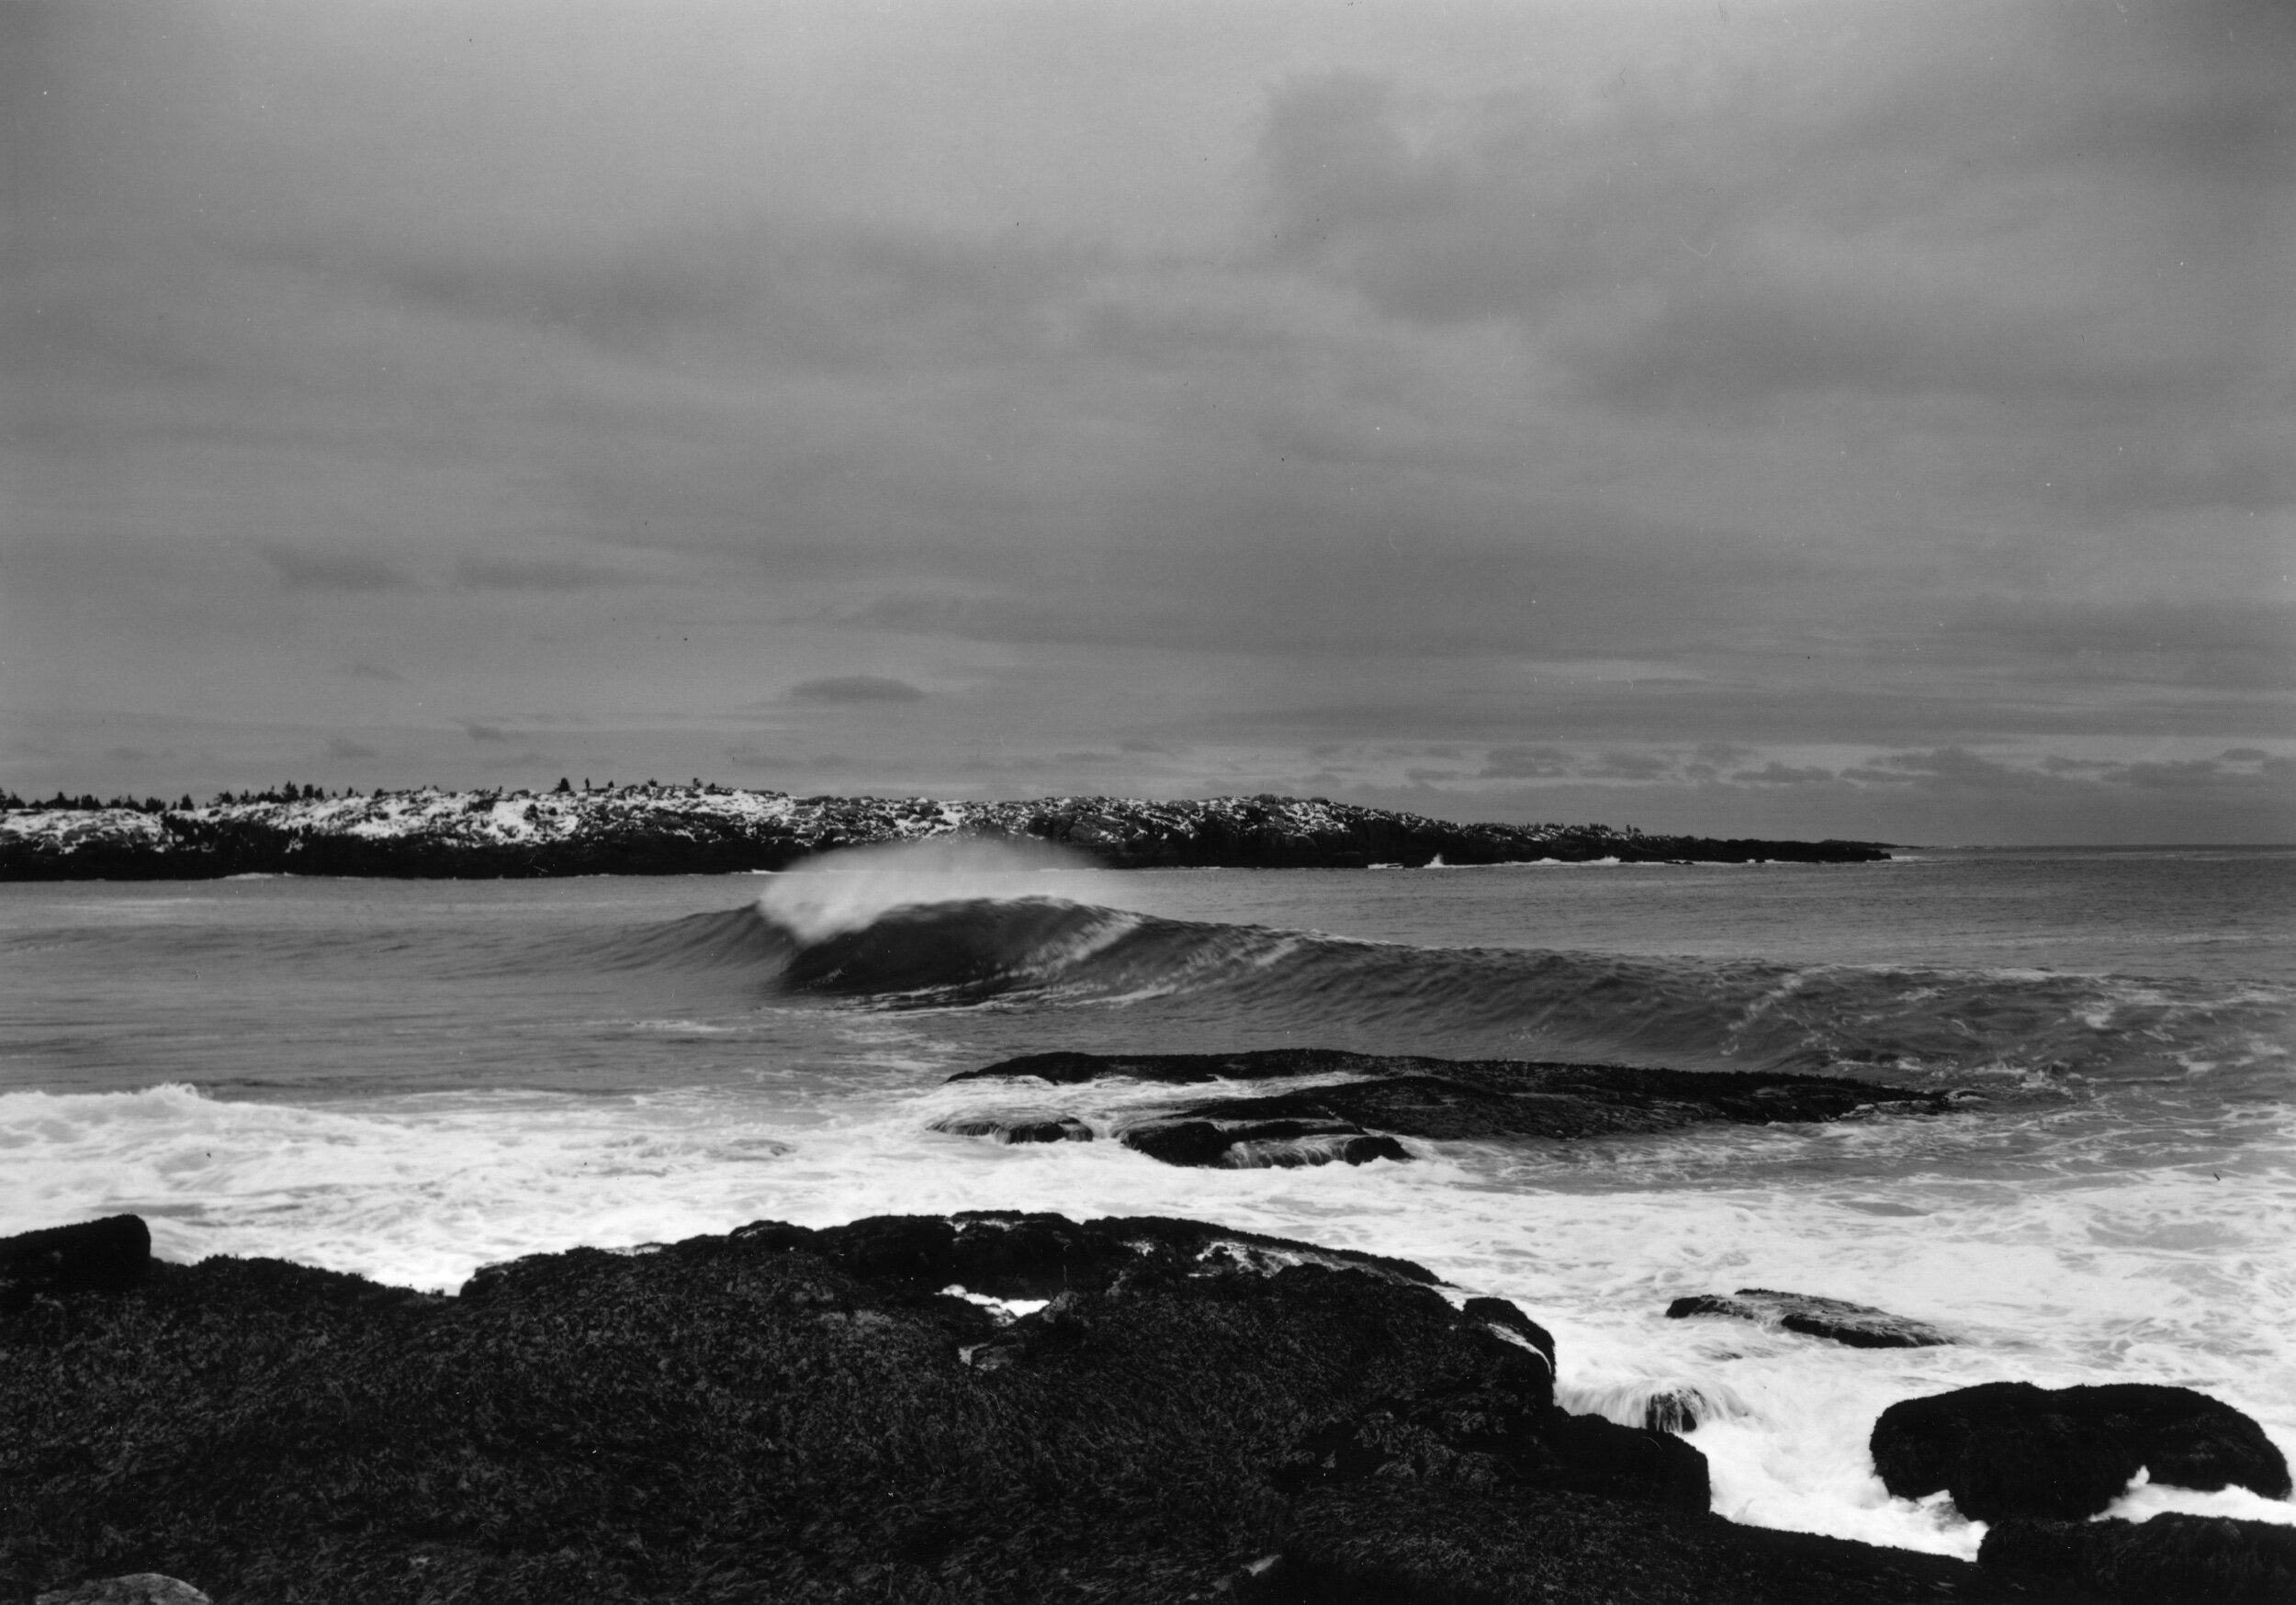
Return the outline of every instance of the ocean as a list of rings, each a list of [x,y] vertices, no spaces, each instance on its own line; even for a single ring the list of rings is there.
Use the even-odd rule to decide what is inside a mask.
[[[1531,865],[1427,870],[1100,871],[984,848],[836,854],[783,875],[474,882],[301,879],[0,886],[0,1233],[121,1211],[144,1216],[163,1258],[265,1254],[449,1291],[479,1265],[536,1251],[670,1240],[770,1217],[817,1227],[873,1214],[997,1208],[1185,1216],[1419,1261],[1466,1291],[1510,1297],[1557,1335],[1561,1403],[1635,1423],[1654,1394],[1694,1390],[1717,1511],[1737,1521],[1972,1556],[1984,1532],[1941,1501],[1893,1500],[1871,1472],[1866,1434],[1891,1401],[1987,1380],[2184,1384],[2248,1411],[2296,1461],[2296,848],[1924,850],[1863,866]],[[1405,1141],[1412,1162],[1253,1170],[1176,1169],[1108,1140],[1011,1146],[930,1130],[941,1117],[1017,1103],[1013,1091],[948,1075],[1044,1049],[1169,1052],[1280,1047],[1819,1073],[1969,1094],[1953,1113],[1512,1143]],[[1871,1352],[1728,1319],[1665,1319],[1671,1299],[1749,1285],[1847,1298],[1944,1328],[1952,1346]],[[1120,1081],[1030,1093],[1019,1100],[1109,1128],[1174,1091]],[[2137,1485],[2112,1514],[2188,1510],[2296,1523],[2290,1503]]]

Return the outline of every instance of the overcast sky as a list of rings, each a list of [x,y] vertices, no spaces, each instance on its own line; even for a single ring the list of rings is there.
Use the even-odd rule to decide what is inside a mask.
[[[2269,3],[1553,4],[1242,0],[128,4],[0,5],[0,784],[20,792],[707,779],[791,791],[985,796],[1287,791],[1473,817],[1937,842],[2291,840],[2296,819],[2296,7]]]

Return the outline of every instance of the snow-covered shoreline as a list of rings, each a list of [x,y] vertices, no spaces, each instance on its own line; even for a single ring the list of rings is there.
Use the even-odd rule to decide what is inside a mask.
[[[1265,796],[1170,801],[1090,797],[991,802],[809,796],[701,785],[649,785],[561,791],[421,790],[208,803],[188,808],[21,808],[0,812],[0,880],[200,879],[243,873],[481,878],[773,870],[835,848],[951,836],[1056,843],[1109,867],[1351,867],[1562,860],[1861,862],[1889,856],[1874,843],[1724,840],[1650,836],[1598,825],[1464,824],[1314,799]]]

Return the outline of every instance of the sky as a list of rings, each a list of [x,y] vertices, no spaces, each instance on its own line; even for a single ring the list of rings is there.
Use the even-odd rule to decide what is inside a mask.
[[[1459,817],[1932,843],[2296,841],[2296,9],[2271,0],[1782,3],[1040,0],[17,2],[0,15],[0,786],[21,794],[700,780],[790,791],[982,797],[1289,792]]]

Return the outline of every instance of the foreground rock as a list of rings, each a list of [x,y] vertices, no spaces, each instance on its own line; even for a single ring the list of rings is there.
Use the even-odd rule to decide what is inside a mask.
[[[1998,1523],[1986,1533],[1978,1559],[1983,1566],[2010,1568],[2071,1584],[2132,1605],[2170,1601],[2282,1602],[2296,1599],[2296,1528],[2268,1523],[2166,1513],[2144,1521],[2053,1521],[2015,1519]]]
[[[71,1588],[39,1594],[33,1605],[213,1605],[208,1595],[184,1581],[156,1573],[142,1573],[84,1582]]]
[[[1712,1316],[1746,1319],[1859,1348],[1904,1348],[1947,1345],[1953,1340],[1933,1326],[1865,1306],[1816,1296],[1745,1287],[1731,1295],[1696,1295],[1672,1300],[1664,1313],[1669,1319]]]
[[[1109,867],[1349,867],[1562,860],[1852,863],[1887,859],[1878,844],[1654,836],[1597,825],[1467,824],[1328,802],[1270,795],[1171,802],[1099,797],[990,802],[817,796],[653,784],[557,792],[416,791],[337,797],[280,795],[188,808],[39,807],[0,810],[0,880],[208,878],[243,873],[407,877],[503,877],[721,872],[781,869],[818,852],[880,843],[951,836],[1052,843]]]
[[[1581,1138],[1664,1130],[1709,1122],[1756,1124],[1829,1121],[1882,1109],[1933,1114],[1952,1109],[1952,1096],[1825,1077],[1778,1073],[1718,1073],[1543,1061],[1455,1061],[1416,1056],[1379,1056],[1326,1049],[1275,1049],[1221,1054],[1105,1055],[1068,1051],[1026,1056],[951,1076],[951,1083],[1030,1081],[1070,1086],[1114,1077],[1177,1085],[1342,1074],[1349,1079],[1291,1093],[1198,1099],[1138,1117],[1118,1131],[1120,1141],[1171,1164],[1233,1168],[1410,1158],[1397,1139]]]
[[[0,1240],[0,1310],[20,1310],[43,1297],[84,1291],[122,1291],[141,1284],[150,1267],[150,1234],[144,1221],[131,1214],[44,1229]]]
[[[1603,1519],[1602,1500],[1564,1493],[1526,1503],[1394,1484],[1371,1483],[1303,1498],[1293,1514],[1289,1540],[1266,1570],[1235,1591],[1255,1605],[1499,1605],[1503,1602],[1700,1605],[1879,1605],[1883,1602],[1997,1599],[2073,1605],[2100,1598],[2076,1586],[2021,1573],[1977,1568],[1951,1558],[1792,1532],[1729,1526],[1712,1517],[1662,1522],[1631,1534]]]
[[[1555,1408],[1552,1341],[1535,1320],[1497,1299],[1451,1304],[1419,1266],[1170,1219],[974,1215],[882,1218],[822,1231],[771,1222],[633,1254],[581,1250],[490,1268],[448,1300],[268,1260],[154,1265],[140,1288],[72,1295],[61,1321],[0,1320],[0,1600],[141,1570],[191,1577],[229,1605],[296,1599],[543,1601],[1076,1600],[1505,1599],[1718,1601],[2032,1599],[2014,1573],[1737,1527],[1705,1512],[1705,1462],[1687,1444]],[[1048,1301],[1016,1320],[974,1299]]]
[[[1945,1488],[1965,1518],[1987,1522],[2019,1517],[2070,1521],[2099,1513],[2120,1496],[2140,1468],[2148,1468],[2152,1482],[2211,1492],[2235,1484],[2271,1498],[2287,1498],[2292,1488],[2286,1461],[2251,1417],[2189,1388],[2139,1384],[2077,1386],[2049,1391],[2021,1381],[1988,1384],[1894,1404],[1880,1416],[1870,1440],[1875,1467],[1891,1494],[1916,1499]]]

